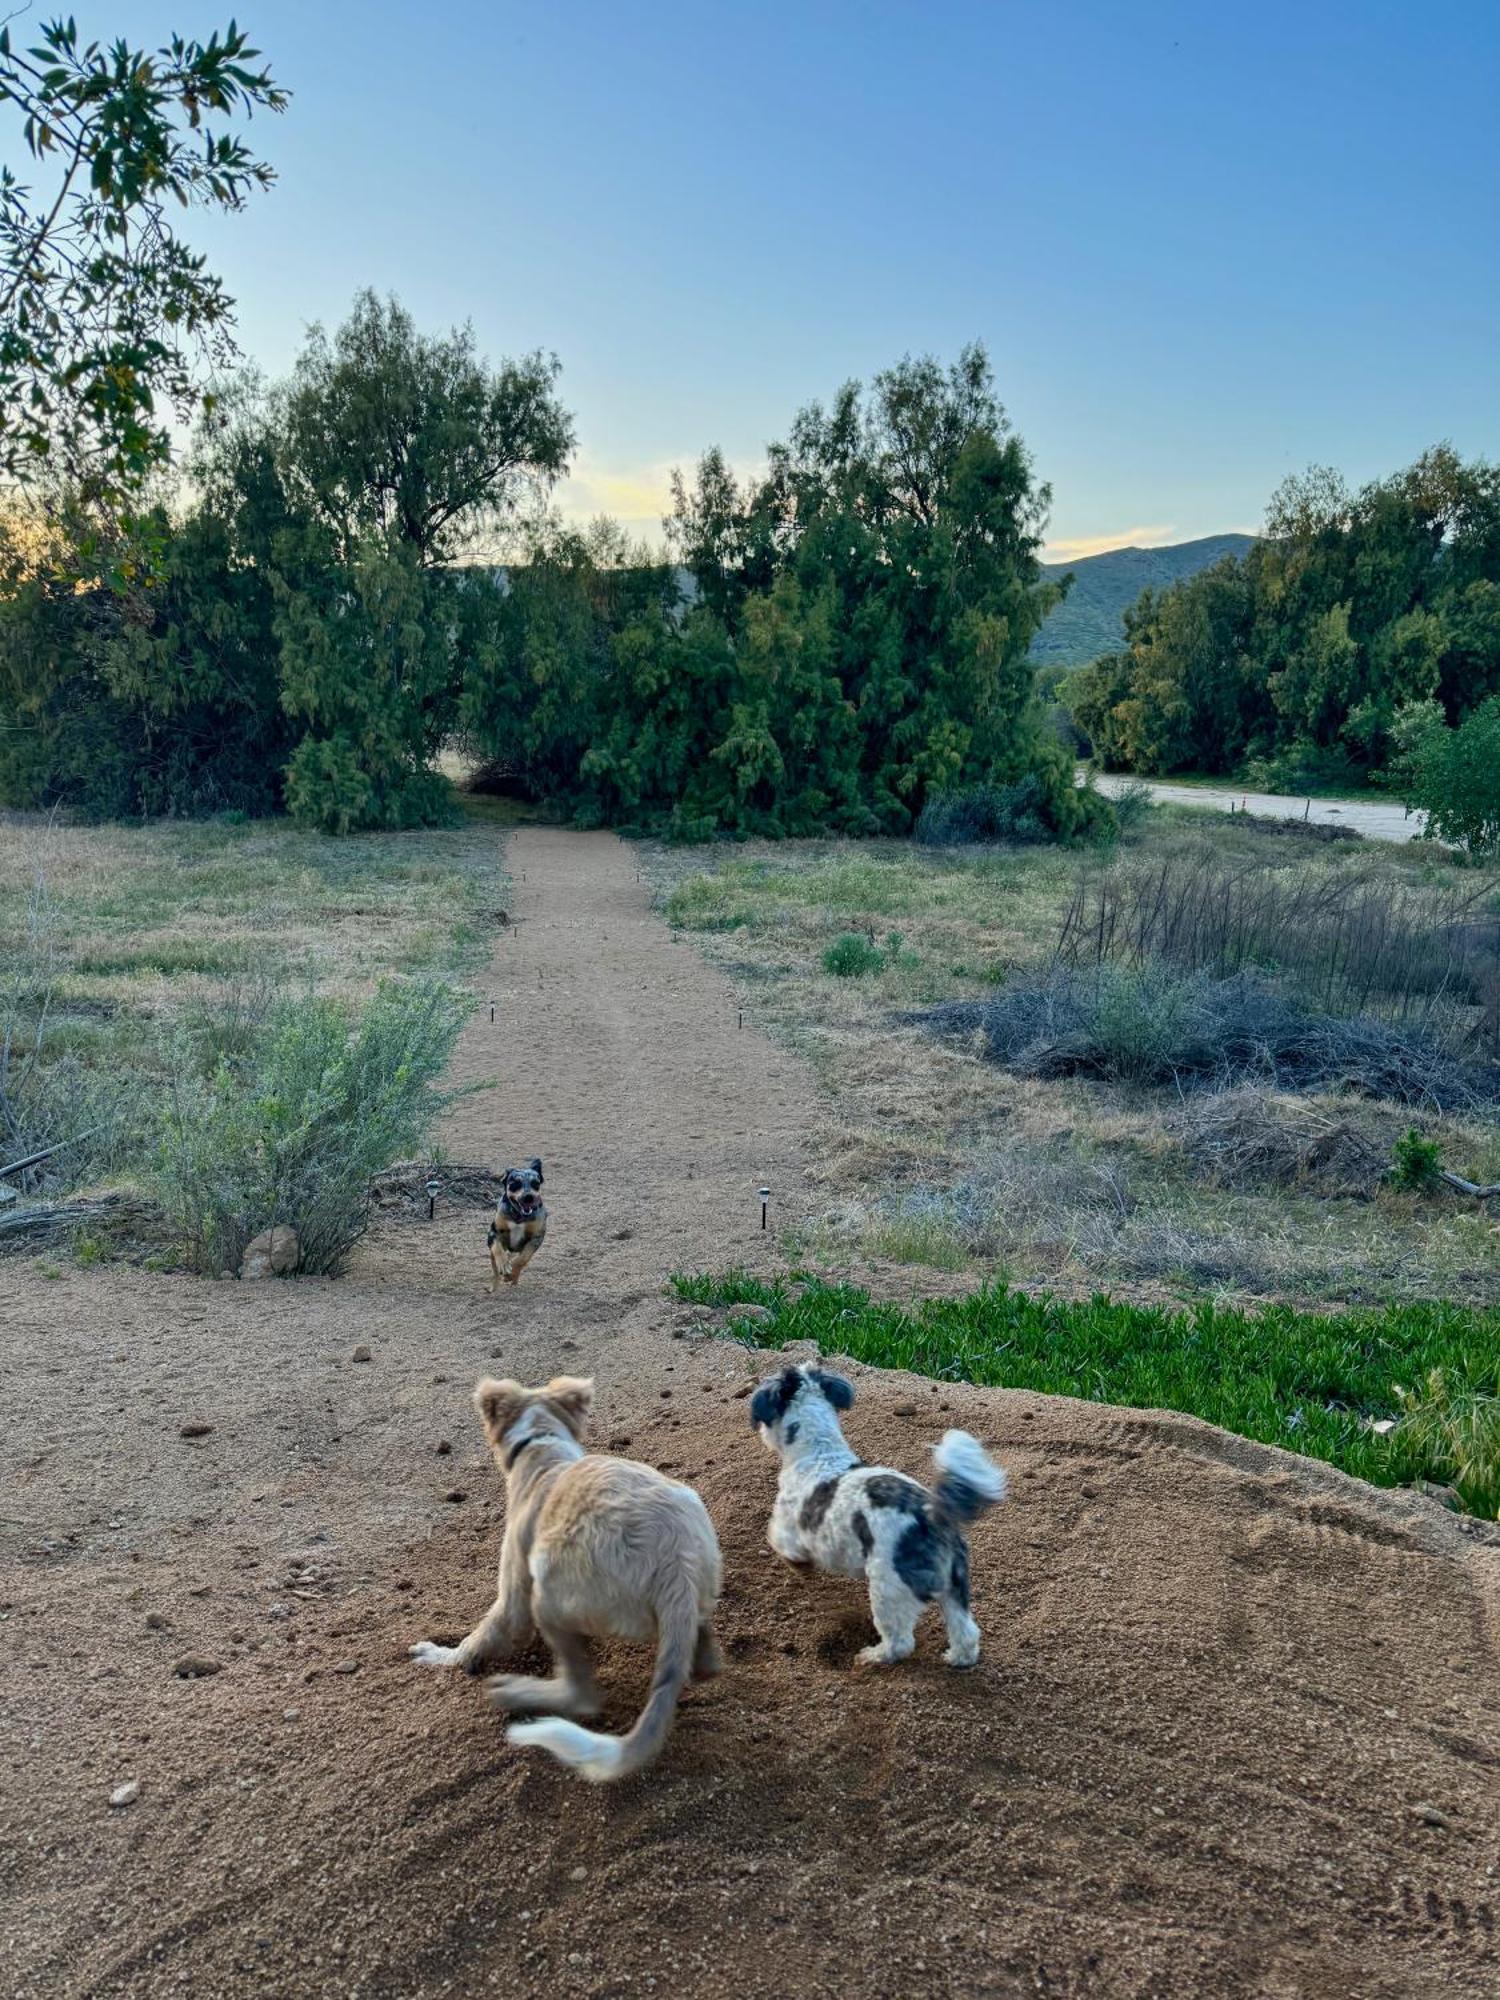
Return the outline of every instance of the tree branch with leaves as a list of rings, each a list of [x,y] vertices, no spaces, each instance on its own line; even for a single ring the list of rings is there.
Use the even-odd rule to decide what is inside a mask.
[[[0,102],[17,110],[32,170],[24,181],[9,165],[0,166],[0,477],[26,483],[42,473],[71,479],[90,497],[107,503],[134,495],[170,453],[162,402],[183,418],[205,400],[201,372],[233,361],[232,298],[174,227],[174,208],[237,211],[275,176],[231,125],[258,109],[280,112],[289,101],[235,22],[203,43],[176,36],[155,52],[134,51],[125,41],[82,43],[73,19],[45,23],[37,46],[22,50],[0,26]]]

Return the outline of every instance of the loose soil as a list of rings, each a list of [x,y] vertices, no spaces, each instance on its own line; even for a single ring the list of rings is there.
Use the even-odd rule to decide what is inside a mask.
[[[943,1426],[973,1428],[1009,1466],[1014,1494],[972,1537],[984,1662],[970,1675],[944,1669],[936,1630],[899,1669],[855,1669],[867,1632],[859,1587],[790,1571],[763,1547],[774,1466],[749,1433],[745,1391],[770,1361],[713,1338],[662,1290],[672,1268],[775,1265],[755,1190],[772,1187],[772,1222],[803,1220],[811,1201],[800,1137],[816,1110],[806,1073],[738,1018],[733,989],[649,914],[630,851],[610,836],[526,830],[511,841],[512,917],[457,1067],[500,1088],[459,1105],[444,1139],[451,1158],[482,1168],[542,1155],[552,1232],[516,1293],[486,1295],[483,1210],[445,1195],[434,1222],[396,1202],[341,1280],[244,1285],[9,1262],[0,1269],[0,1363],[7,1416],[0,1518],[0,1951],[15,1995],[769,1995],[1491,1996],[1500,1977],[1499,1549],[1479,1526],[1185,1419],[862,1371],[849,1433],[865,1457],[921,1471]],[[690,1691],[660,1763],[618,1788],[590,1789],[543,1755],[510,1751],[477,1686],[410,1665],[409,1643],[463,1632],[487,1603],[504,1510],[467,1401],[479,1373],[596,1372],[599,1439],[698,1484],[725,1544],[724,1676]],[[601,1662],[617,1729],[644,1698],[648,1656],[624,1647]]]

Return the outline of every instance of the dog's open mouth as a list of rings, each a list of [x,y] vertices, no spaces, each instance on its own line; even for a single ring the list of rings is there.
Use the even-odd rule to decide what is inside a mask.
[[[517,1192],[509,1196],[510,1204],[523,1216],[528,1217],[534,1214],[537,1206],[537,1198],[534,1194]]]

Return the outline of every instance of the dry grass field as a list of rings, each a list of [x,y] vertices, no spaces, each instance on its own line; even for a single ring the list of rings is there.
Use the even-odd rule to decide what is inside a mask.
[[[1279,1300],[1310,1307],[1443,1297],[1483,1306],[1500,1300],[1500,1213],[1447,1192],[1402,1190],[1388,1179],[1396,1143],[1413,1124],[1440,1146],[1443,1164],[1481,1182],[1500,1176],[1500,1124],[1485,1094],[1500,966],[1500,872],[1459,869],[1433,850],[1319,842],[1191,815],[1154,814],[1129,847],[1106,859],[1046,848],[928,850],[908,843],[786,843],[705,852],[657,847],[648,852],[660,908],[738,980],[750,1014],[809,1060],[826,1093],[811,1117],[826,1206],[796,1251],[813,1266],[876,1281],[876,1290],[957,1290],[996,1276],[1082,1295],[1104,1285],[1121,1297]],[[1289,1088],[1285,1074],[1242,1071],[1194,1088],[1177,1076],[1166,1082],[990,1060],[984,1029],[935,1036],[920,1017],[965,1006],[975,1018],[1055,962],[1069,905],[1093,912],[1103,884],[1164,869],[1172,881],[1250,879],[1294,900],[1319,1020],[1359,1011],[1348,998],[1357,983],[1373,1019],[1432,1026],[1476,1056],[1478,1088],[1458,1091],[1450,1109],[1384,1095],[1358,1052],[1319,1088]],[[1124,972],[1112,966],[1110,994],[1132,1017],[1111,1027],[1132,1046],[1163,1031]],[[1375,969],[1322,963],[1326,911],[1334,910]],[[1448,970],[1452,932],[1470,952],[1461,994]],[[1393,910],[1401,922],[1373,948],[1363,933]]]

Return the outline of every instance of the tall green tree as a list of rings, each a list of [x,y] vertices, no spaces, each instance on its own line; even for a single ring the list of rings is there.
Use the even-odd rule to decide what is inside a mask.
[[[1351,494],[1336,473],[1322,467],[1287,481],[1270,501],[1266,535],[1250,551],[1141,601],[1127,618],[1125,647],[1069,678],[1062,697],[1107,763],[1151,773],[1232,770],[1251,763],[1273,784],[1377,777],[1393,762],[1398,719],[1415,705],[1435,702],[1454,726],[1500,686],[1500,470],[1441,445],[1398,474]]]
[[[695,487],[678,482],[672,527],[675,550],[693,574],[700,603],[726,629],[741,680],[716,741],[726,786],[712,809],[735,830],[802,831],[830,823],[854,832],[907,829],[930,793],[982,779],[1011,779],[1038,762],[1038,735],[1026,649],[1058,591],[1043,582],[1038,555],[1049,500],[996,398],[987,356],[975,345],[947,369],[931,358],[908,359],[877,376],[868,390],[847,383],[829,407],[811,404],[796,417],[787,440],[771,447],[768,477],[742,491],[716,452],[701,460]],[[813,740],[798,748],[812,716]]]
[[[513,521],[518,511],[564,471],[574,440],[571,419],[556,398],[558,362],[537,352],[492,368],[479,353],[471,327],[434,337],[421,333],[400,303],[366,290],[358,294],[349,317],[332,335],[313,327],[278,412],[279,451],[291,498],[324,524],[349,556],[373,542],[406,549],[421,567],[435,567],[483,552]]]
[[[364,291],[334,337],[315,328],[286,392],[273,402],[270,436],[291,511],[307,524],[300,537],[284,536],[275,551],[284,704],[303,732],[288,773],[288,803],[296,816],[334,830],[423,823],[448,811],[448,791],[430,769],[436,750],[457,724],[469,649],[492,658],[496,637],[485,598],[470,591],[453,566],[511,524],[525,501],[540,498],[565,466],[573,428],[555,393],[557,364],[537,354],[493,368],[479,355],[469,328],[438,337],[421,334],[400,304]]]
[[[170,454],[162,401],[184,416],[199,399],[201,363],[223,366],[232,355],[232,299],[176,230],[174,215],[195,206],[235,211],[274,178],[270,165],[256,157],[231,123],[258,110],[281,111],[288,100],[236,25],[202,43],[177,36],[152,53],[123,41],[82,43],[70,19],[47,22],[29,49],[13,43],[11,22],[0,27],[0,103],[14,108],[31,164],[24,180],[10,165],[0,166],[0,477],[28,481],[42,465],[94,501],[114,506],[136,494]]]

